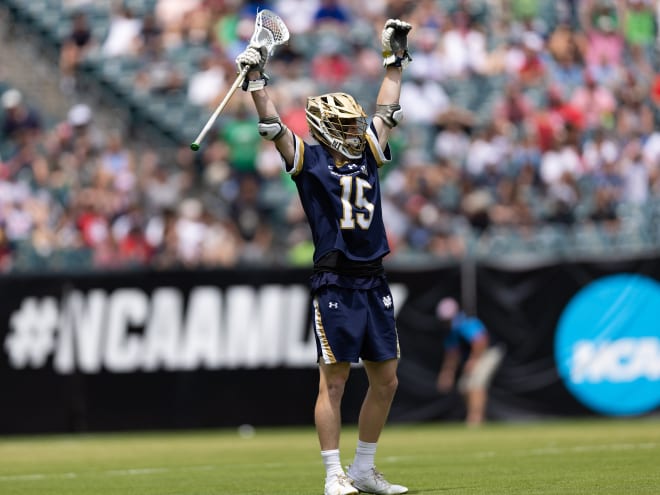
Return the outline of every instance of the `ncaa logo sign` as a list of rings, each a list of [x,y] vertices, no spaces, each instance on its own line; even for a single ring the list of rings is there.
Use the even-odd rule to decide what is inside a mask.
[[[560,318],[556,334],[554,351],[558,372],[570,392],[587,407],[599,413],[610,415],[637,415],[652,411],[660,405],[660,283],[647,277],[631,274],[620,274],[599,279],[580,290],[569,303]]]

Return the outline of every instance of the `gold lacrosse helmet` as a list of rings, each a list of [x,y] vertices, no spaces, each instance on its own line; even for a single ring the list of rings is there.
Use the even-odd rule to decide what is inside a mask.
[[[305,111],[307,120],[312,136],[318,141],[334,149],[349,159],[359,159],[364,151],[366,142],[367,116],[362,108],[353,97],[345,93],[337,92],[308,98]]]

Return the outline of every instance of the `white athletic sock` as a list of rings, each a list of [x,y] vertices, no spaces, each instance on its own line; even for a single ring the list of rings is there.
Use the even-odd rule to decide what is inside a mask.
[[[326,471],[326,480],[328,480],[334,476],[339,474],[343,474],[343,469],[341,465],[340,457],[340,453],[338,449],[331,450],[321,451],[321,454]]]
[[[374,460],[377,446],[377,443],[369,443],[358,440],[354,461],[352,467],[352,471],[361,474],[366,474],[369,470],[375,466]]]

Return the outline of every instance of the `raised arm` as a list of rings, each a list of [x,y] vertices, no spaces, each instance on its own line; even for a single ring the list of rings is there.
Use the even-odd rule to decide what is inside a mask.
[[[293,164],[295,150],[293,133],[281,122],[279,114],[274,103],[271,99],[265,88],[251,93],[259,118],[259,132],[262,137],[266,139],[272,140],[288,166]]]
[[[392,128],[396,126],[403,116],[399,101],[401,89],[402,71],[412,59],[408,52],[407,36],[412,27],[409,23],[396,19],[389,19],[383,29],[381,37],[383,56],[383,63],[386,69],[385,76],[379,90],[376,103],[376,111],[373,122],[377,132],[381,148],[385,148]]]
[[[268,77],[264,72],[265,65],[267,61],[268,55],[265,49],[249,46],[245,51],[238,55],[236,61],[239,71],[246,66],[250,67],[243,85],[242,89],[250,92],[259,118],[258,129],[260,135],[265,139],[273,141],[288,167],[293,164],[295,150],[293,133],[282,123],[278,112],[266,89]]]

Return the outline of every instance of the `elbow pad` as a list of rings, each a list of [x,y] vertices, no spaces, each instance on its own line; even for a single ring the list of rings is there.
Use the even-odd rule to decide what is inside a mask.
[[[266,117],[260,120],[258,124],[258,131],[261,137],[268,140],[273,141],[278,139],[286,132],[288,128],[283,124],[278,116],[273,117]]]
[[[374,115],[378,117],[390,128],[396,127],[403,117],[403,113],[400,104],[395,104],[377,105],[376,111]]]

